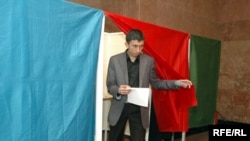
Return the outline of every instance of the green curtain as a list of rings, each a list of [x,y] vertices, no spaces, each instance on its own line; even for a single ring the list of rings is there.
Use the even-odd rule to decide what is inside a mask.
[[[218,83],[219,73],[220,59],[221,45],[221,41],[202,37],[194,35],[191,35],[190,58],[190,78],[194,84],[198,103],[198,106],[190,108],[189,128],[205,126],[208,125],[213,124],[214,120],[214,116],[216,109],[216,103]]]

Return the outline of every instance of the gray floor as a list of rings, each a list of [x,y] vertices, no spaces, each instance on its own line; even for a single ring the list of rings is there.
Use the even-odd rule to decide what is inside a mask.
[[[208,141],[208,132],[201,132],[203,133],[193,134],[195,135],[186,136],[184,141]],[[173,140],[176,141],[182,141],[182,139],[175,139],[177,140]]]
[[[183,138],[174,139],[174,141],[208,141],[208,132],[206,131],[204,132],[195,134],[187,136],[186,137],[182,139]],[[125,136],[123,141],[130,141],[129,138]],[[103,141],[105,141],[104,138]],[[108,139],[106,140],[108,141]],[[164,141],[163,139],[162,141]]]

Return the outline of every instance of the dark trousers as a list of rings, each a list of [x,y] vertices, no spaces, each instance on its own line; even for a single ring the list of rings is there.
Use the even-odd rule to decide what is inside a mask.
[[[114,126],[110,126],[109,141],[122,141],[127,120],[129,120],[130,134],[130,141],[145,141],[145,135],[146,131],[142,125],[140,108],[139,106],[127,103],[126,103],[121,115],[116,125]]]
[[[157,121],[153,103],[153,100],[151,105],[150,121],[149,136],[149,141],[171,141],[172,133],[168,132],[161,132],[159,131]]]

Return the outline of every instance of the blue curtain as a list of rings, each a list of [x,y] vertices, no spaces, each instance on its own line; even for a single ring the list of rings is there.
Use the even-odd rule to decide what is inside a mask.
[[[0,141],[94,141],[95,116],[95,93],[96,73],[99,47],[102,27],[103,11],[61,0],[1,0],[0,3],[0,101]]]

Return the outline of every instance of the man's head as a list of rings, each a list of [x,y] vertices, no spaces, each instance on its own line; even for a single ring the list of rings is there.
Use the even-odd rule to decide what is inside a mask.
[[[126,36],[126,42],[128,43],[132,40],[136,40],[140,41],[144,40],[144,36],[142,32],[143,31],[141,31],[137,29],[133,29],[129,31]]]
[[[133,29],[129,31],[126,36],[126,42],[125,44],[128,49],[128,55],[133,58],[135,58],[141,54],[142,52],[142,51],[144,44],[144,36],[142,32],[143,31],[141,31],[137,29]]]

